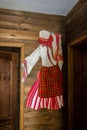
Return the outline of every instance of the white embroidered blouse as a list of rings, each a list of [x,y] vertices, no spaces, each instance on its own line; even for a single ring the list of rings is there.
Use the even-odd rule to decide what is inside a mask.
[[[50,61],[47,54],[47,47],[45,46],[40,45],[33,51],[34,52],[25,58],[25,59],[27,67],[27,74],[29,74],[30,73],[32,69],[35,65],[41,56],[42,62],[42,66],[44,66],[49,67],[54,65],[52,64],[56,65],[57,63],[57,61],[53,58],[51,48],[48,48],[49,53],[51,61],[53,62],[51,63]],[[57,49],[56,38],[55,34],[52,34],[53,38],[52,46],[53,50],[53,54],[54,54],[56,49]],[[59,45],[58,52],[58,56],[61,55],[62,56],[63,55],[61,41],[61,36],[60,34]],[[63,60],[64,59],[59,59],[58,61],[58,65],[60,69],[61,70],[62,70]],[[47,34],[45,33],[48,33],[50,36],[50,32],[43,30],[39,33],[41,35],[39,36],[46,37],[43,33]],[[22,64],[23,69],[24,68],[24,64]]]

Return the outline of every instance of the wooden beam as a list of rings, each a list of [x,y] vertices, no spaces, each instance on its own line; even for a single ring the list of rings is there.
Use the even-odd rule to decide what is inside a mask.
[[[75,30],[69,33],[68,32],[66,33],[67,37],[67,43],[68,43],[76,39],[77,39],[82,36],[82,37],[87,34],[87,28],[86,30],[87,26],[87,23],[82,24],[84,25],[77,27],[79,28],[73,29]]]
[[[73,14],[77,14],[75,13],[79,11],[78,10],[82,8],[82,6],[86,4],[87,1],[85,0],[79,0],[71,10],[67,15],[65,18],[67,22],[70,18],[73,18],[71,17],[75,15]]]
[[[37,32],[27,31],[14,30],[4,29],[0,29],[0,38],[6,38],[11,39],[15,39],[28,40],[37,40],[38,38],[38,33]]]
[[[0,20],[9,21],[13,22],[17,22],[21,23],[22,22],[29,23],[38,24],[42,25],[47,23],[49,25],[50,22],[51,24],[54,23],[56,24],[57,21],[61,23],[61,22],[65,21],[62,19],[66,17],[64,17],[58,16],[52,19],[51,17],[51,20],[49,16],[48,15],[48,19],[42,18],[39,17],[39,18],[35,16],[36,17],[29,15],[20,16],[12,15],[4,14],[0,14]]]
[[[73,71],[74,73],[73,68],[73,48],[69,46],[68,47],[68,114],[69,112],[68,117],[68,128],[69,130],[73,130],[73,106],[74,108],[73,104],[74,106],[73,101],[73,79],[74,81],[73,76]]]
[[[68,44],[71,46],[73,46],[77,44],[82,42],[83,41],[87,39],[87,34],[83,36],[75,40],[74,40]]]
[[[21,22],[23,23],[14,22],[16,23],[8,21],[2,21],[1,19],[0,24],[0,28],[3,29],[9,29],[20,30],[24,31],[22,30],[27,31],[36,31],[34,32],[38,31],[38,32],[44,28],[46,30],[53,31],[57,32],[58,30],[62,30],[64,29],[60,26],[62,25],[57,24],[59,25],[55,25],[55,28],[53,25],[50,29],[50,27],[45,25],[41,26],[41,25],[38,26],[32,23],[32,24]]]
[[[38,13],[25,11],[21,11],[9,9],[4,9],[0,8],[0,16],[2,14],[9,15],[18,16],[22,16],[23,18],[23,16],[27,17],[31,17],[41,19],[45,18],[43,19],[47,20],[46,19],[54,20],[58,20],[58,21],[66,17],[64,16],[56,15],[48,14]]]

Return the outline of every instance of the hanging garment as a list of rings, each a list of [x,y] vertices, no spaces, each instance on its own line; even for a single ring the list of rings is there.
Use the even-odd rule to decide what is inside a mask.
[[[40,71],[39,70],[37,78],[36,80],[32,86],[31,89],[28,94],[26,100],[26,106],[27,108],[31,108],[37,110],[43,108],[52,109],[57,110],[55,109],[59,109],[64,106],[63,92],[62,75],[62,74],[63,56],[61,42],[61,35],[59,34],[51,34],[50,32],[43,30],[42,29],[39,33],[39,38],[38,40],[40,44],[38,47],[32,54],[25,58],[25,60],[22,66],[24,73],[23,80],[24,82],[26,78],[30,73],[32,69],[35,65],[39,59],[40,58],[42,59],[42,63]]]

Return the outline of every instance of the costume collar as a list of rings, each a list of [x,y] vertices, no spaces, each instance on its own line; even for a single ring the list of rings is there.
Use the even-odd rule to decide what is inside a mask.
[[[52,48],[53,36],[50,34],[49,38],[47,39],[40,37],[38,39],[39,43],[43,46],[47,46],[51,48]]]

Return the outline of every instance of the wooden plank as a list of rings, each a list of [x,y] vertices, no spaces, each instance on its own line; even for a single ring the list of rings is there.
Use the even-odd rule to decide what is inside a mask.
[[[73,46],[77,44],[77,43],[81,43],[83,41],[87,39],[87,34],[77,39],[72,41],[72,42],[69,43],[70,46]]]
[[[8,21],[16,23],[14,22],[16,22],[20,23],[25,20],[25,15],[24,17],[20,16],[16,16],[3,14],[0,14],[0,22],[1,20],[4,21]]]
[[[62,111],[58,110],[60,111],[53,111],[49,110],[49,112],[47,109],[43,109],[39,111],[28,110],[30,111],[26,110],[25,111],[24,117],[27,118],[29,117],[30,119],[30,117],[35,118],[33,117],[38,118],[43,118],[43,116],[47,116],[47,111],[49,116],[50,114],[53,118],[54,117],[58,119],[62,117],[63,115]]]
[[[85,4],[84,5],[84,6],[77,11],[72,17],[73,18],[70,18],[65,24],[65,26],[68,32],[69,29],[69,32],[75,30],[73,29],[77,28],[83,24],[87,22],[87,3]]]
[[[63,30],[63,27],[59,24],[54,26],[56,27],[53,27],[53,25],[51,29],[50,27],[45,25],[41,26],[41,25],[38,26],[32,23],[33,24],[26,23],[22,23],[24,22],[20,23],[14,22],[16,23],[12,22],[6,21],[0,21],[0,28],[3,29],[9,29],[22,30],[29,31],[27,30],[32,31],[39,31],[43,29],[44,28],[46,30],[48,30],[52,32],[52,31],[57,32],[59,31],[57,30],[61,31],[59,30]]]
[[[71,10],[67,15],[65,19],[67,20],[65,21],[67,21],[71,18],[76,14],[76,11],[77,13],[79,9],[83,7],[82,6],[86,3],[86,0],[79,0]]]
[[[3,39],[7,38],[8,39],[13,39],[26,40],[38,40],[38,33],[40,32],[26,31],[15,30],[5,29],[0,29],[0,38]]]
[[[0,21],[0,29],[17,29],[15,30],[19,29],[20,31],[20,24],[19,23],[15,23],[6,21]]]
[[[17,47],[22,48],[23,44],[24,43],[16,43],[10,42],[12,43],[6,42],[8,43],[0,42],[0,46],[3,47],[11,47],[9,46],[13,47]]]
[[[59,126],[54,126],[53,124],[49,125],[43,124],[45,125],[31,125],[27,127],[24,127],[24,130],[63,130],[63,127]]]
[[[67,41],[68,43],[78,38],[79,37],[83,36],[83,35],[87,34],[87,23],[85,24],[84,24],[78,28],[77,28],[72,32],[68,34],[68,31],[67,34]]]
[[[50,17],[49,19],[45,19],[41,18],[43,19],[37,17],[27,16],[16,16],[12,15],[0,14],[0,20],[5,21],[15,22],[22,23],[20,22],[28,23],[32,23],[36,25],[41,25],[48,24],[49,26],[49,24],[53,25],[54,22],[56,26],[57,22],[61,23],[62,21],[63,23],[63,16],[62,18],[60,17],[59,16],[58,20],[54,19],[50,20]]]
[[[4,29],[0,29],[0,38],[6,38],[11,39],[9,38],[14,39],[18,39],[31,40],[37,40],[38,38],[38,33],[36,32],[24,31],[14,30]]]
[[[86,21],[87,17],[87,1],[85,0],[81,1],[83,0],[80,0],[77,4],[69,14],[69,15],[66,16],[66,21],[65,25],[66,33],[67,43],[69,43],[74,40],[86,34],[87,32],[87,19]]]
[[[75,14],[72,20],[71,18],[69,22],[65,24],[65,26],[67,30],[68,32],[68,30],[71,31],[72,31],[76,28],[77,28],[83,24],[87,22],[87,12],[83,11],[82,10],[82,9],[77,12],[79,13],[76,13],[76,16]],[[84,6],[84,8],[85,8],[85,7]]]
[[[36,44],[32,42],[31,44],[27,44],[23,45],[25,46],[24,50],[25,48],[25,56],[27,56],[33,52],[39,45],[38,41]]]
[[[0,42],[6,43],[28,43],[29,40],[25,40],[17,39],[13,39],[9,38],[11,39],[5,38],[0,38]],[[25,42],[25,41],[26,41],[27,42]]]
[[[62,126],[63,126],[63,121],[61,116],[57,119],[56,117],[55,120],[55,124],[54,121],[53,114],[47,114],[47,111],[45,116],[45,114],[43,115],[41,113],[39,114],[43,116],[40,117],[39,116],[37,117],[32,117],[28,118],[30,117],[26,118],[28,117],[24,118],[25,121],[24,126],[36,125],[40,124],[39,125],[49,124],[50,125],[51,124],[59,126],[59,125]],[[43,113],[43,112],[42,111],[42,113]]]
[[[26,39],[27,40],[23,39],[22,40],[20,39],[15,39],[9,38],[11,39],[5,38],[0,38],[0,42],[7,43],[5,42],[10,43],[24,43],[24,45],[27,44],[37,44],[38,46],[38,41],[34,40],[30,40]]]
[[[0,14],[12,15],[17,16],[25,16],[27,12],[15,10],[10,9],[6,9],[0,8]]]
[[[8,9],[4,9],[0,8],[0,15],[3,14],[16,16],[20,16],[24,17],[22,16],[31,17],[44,19],[43,18],[45,19],[52,20],[58,20],[59,21],[65,17],[65,16],[54,15],[50,14],[46,14],[33,12],[23,11],[14,10]]]
[[[21,80],[23,76],[23,72],[21,68],[21,67],[20,68],[20,130],[24,130],[24,117],[23,119],[24,115],[24,99],[23,101],[24,97],[24,85],[22,81],[21,83]],[[20,50],[21,50],[20,59],[20,66],[21,66],[22,62],[23,64],[24,58],[24,44],[22,44]],[[17,45],[17,44],[16,43],[16,45]],[[19,43],[19,45],[20,45],[20,44]]]

